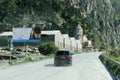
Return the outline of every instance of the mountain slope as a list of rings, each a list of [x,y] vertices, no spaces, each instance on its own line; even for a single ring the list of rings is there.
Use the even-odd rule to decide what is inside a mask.
[[[33,0],[11,0],[9,1],[5,0],[1,0],[0,3],[0,23],[0,28],[3,28],[0,30],[4,30],[4,28],[7,28],[11,26],[16,27],[22,25],[27,25],[33,23],[39,23],[39,24],[43,23],[47,25],[48,27],[43,28],[46,29],[57,29],[61,30],[62,33],[67,33],[71,36],[74,36],[74,31],[77,25],[78,24],[79,24],[83,27],[84,31],[84,35],[85,33],[89,39],[93,41],[93,45],[96,47],[101,48],[105,48],[106,42],[106,32],[108,32],[108,46],[111,48],[119,47],[120,36],[119,15],[118,16],[119,10],[116,11],[116,7],[117,8],[113,1],[112,0],[112,4],[110,0]]]

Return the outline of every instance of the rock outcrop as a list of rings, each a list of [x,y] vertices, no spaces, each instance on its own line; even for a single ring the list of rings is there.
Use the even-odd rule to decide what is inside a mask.
[[[83,19],[88,20],[87,24],[93,26],[91,27],[87,26],[88,28],[86,29],[92,30],[92,36],[91,38],[93,42],[94,40],[94,45],[97,47],[101,47],[106,44],[106,40],[108,37],[108,46],[112,46],[112,48],[120,47],[118,46],[120,43],[119,44],[120,40],[120,23],[115,10],[112,5],[110,0],[63,0],[65,1],[61,0],[59,1],[63,3],[68,3],[65,5],[69,6],[74,7],[75,10],[78,10],[76,14],[79,14],[82,18]],[[107,37],[106,38],[106,33],[109,36]],[[83,28],[85,27],[83,26],[82,26]],[[99,39],[96,39],[97,38]]]

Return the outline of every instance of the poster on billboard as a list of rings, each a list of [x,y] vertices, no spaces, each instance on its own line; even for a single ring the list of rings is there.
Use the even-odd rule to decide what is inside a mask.
[[[41,33],[40,28],[13,28],[13,42],[38,42],[42,41],[40,40],[41,36]]]
[[[39,40],[41,37],[41,32],[40,28],[35,27],[32,31],[30,37],[30,39],[37,40]]]

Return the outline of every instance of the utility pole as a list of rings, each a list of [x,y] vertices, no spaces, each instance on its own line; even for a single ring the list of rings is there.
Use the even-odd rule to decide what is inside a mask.
[[[108,19],[109,21],[108,16],[104,15],[105,20],[105,24],[106,34],[106,55],[108,52]],[[103,11],[106,12],[106,11],[107,10]]]
[[[108,52],[108,33],[106,28],[106,55]]]
[[[106,55],[108,52],[108,28],[106,24]]]

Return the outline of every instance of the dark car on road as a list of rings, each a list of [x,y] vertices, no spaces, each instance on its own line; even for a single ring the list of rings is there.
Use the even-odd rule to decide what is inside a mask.
[[[60,50],[56,52],[54,59],[54,64],[55,66],[66,65],[72,65],[72,53],[68,50]]]

